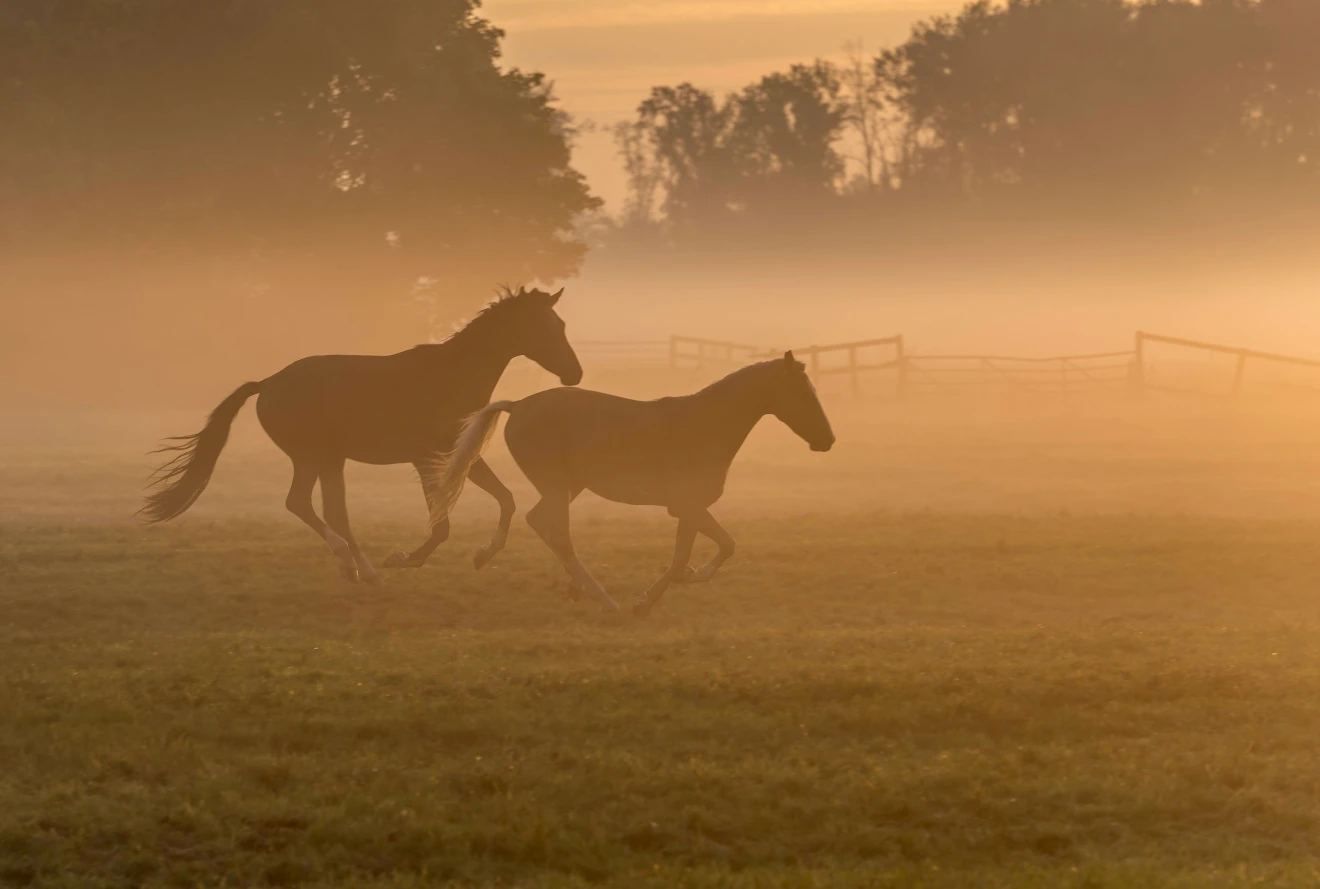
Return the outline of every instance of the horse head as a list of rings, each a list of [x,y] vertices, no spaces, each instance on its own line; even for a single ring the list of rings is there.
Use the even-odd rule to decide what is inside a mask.
[[[529,290],[522,287],[506,298],[514,302],[514,330],[517,352],[533,361],[558,378],[564,386],[575,386],[582,380],[583,372],[580,363],[566,336],[566,325],[555,309],[563,293],[563,288],[553,294],[537,289]]]
[[[805,365],[795,359],[791,351],[785,353],[783,362],[776,362],[779,376],[776,383],[770,412],[789,427],[792,431],[809,444],[812,450],[820,452],[829,451],[835,442],[835,436],[814,386],[806,373]]]

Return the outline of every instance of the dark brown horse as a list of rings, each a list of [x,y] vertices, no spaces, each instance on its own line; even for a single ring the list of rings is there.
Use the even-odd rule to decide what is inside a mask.
[[[412,463],[421,471],[434,454],[453,448],[464,418],[486,405],[507,364],[516,356],[527,356],[569,386],[578,384],[583,372],[554,307],[562,294],[520,289],[516,294],[508,291],[443,343],[422,345],[391,356],[328,355],[303,358],[263,381],[243,384],[213,411],[201,433],[174,439],[183,443],[162,449],[180,452],[156,473],[153,490],[141,512],[149,522],[162,522],[180,515],[200,496],[210,478],[234,418],[247,399],[258,393],[257,415],[268,436],[292,459],[294,474],[285,505],[328,543],[348,579],[378,582],[378,576],[351,533],[346,508],[344,470],[346,459],[372,464]],[[481,568],[504,546],[514,510],[513,496],[479,458],[470,467],[471,480],[498,500],[501,516],[492,542],[476,551],[475,566]],[[449,500],[441,502],[423,472],[423,488],[432,517],[430,537],[412,553],[395,552],[386,562],[387,567],[419,567],[449,534]],[[318,479],[321,485],[324,523],[312,507],[312,492]]]
[[[575,589],[591,591],[607,610],[618,607],[575,555],[569,528],[569,505],[584,488],[617,503],[664,506],[679,521],[673,563],[634,605],[634,613],[647,615],[671,583],[707,582],[733,553],[734,541],[708,511],[722,495],[730,464],[754,426],[767,413],[780,419],[816,451],[828,451],[836,439],[803,365],[789,353],[783,358],[749,366],[692,395],[643,402],[580,389],[554,389],[514,402],[496,402],[472,416],[453,451],[421,473],[434,480],[433,518],[443,518],[457,500],[465,480],[475,468],[502,412],[511,414],[504,434],[511,454],[542,497],[526,519],[562,562]],[[718,554],[699,571],[687,566],[698,532],[718,544]]]

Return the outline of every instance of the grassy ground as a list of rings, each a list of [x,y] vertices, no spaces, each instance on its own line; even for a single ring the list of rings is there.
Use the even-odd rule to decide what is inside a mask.
[[[675,589],[649,622],[605,618],[560,599],[561,578],[521,523],[507,553],[480,575],[466,561],[486,523],[465,523],[431,565],[373,590],[341,584],[329,555],[293,520],[201,518],[158,529],[41,519],[0,526],[0,885],[508,885],[1053,887],[1315,885],[1319,880],[1320,734],[1320,526],[1311,521],[1143,516],[807,514],[735,516],[740,552],[711,586]],[[583,516],[578,534],[585,557],[620,600],[630,600],[668,556],[671,523],[641,511]],[[416,524],[376,524],[359,522],[376,555],[417,537]]]

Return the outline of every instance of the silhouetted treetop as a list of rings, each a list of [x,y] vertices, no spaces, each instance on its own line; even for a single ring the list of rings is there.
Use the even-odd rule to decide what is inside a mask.
[[[543,76],[498,67],[500,31],[476,16],[476,0],[119,0],[11,0],[0,7],[0,106],[6,123],[0,136],[0,235],[12,248],[78,245],[167,248],[372,257],[409,276],[446,276],[457,269],[484,282],[560,277],[574,271],[583,249],[573,236],[574,218],[598,204],[570,163],[566,118],[554,108]]]
[[[834,67],[819,61],[811,65],[794,65],[788,72],[769,74],[731,99],[735,113],[731,142],[734,158],[747,185],[747,200],[755,204],[764,190],[774,190],[787,199],[829,190],[843,172],[843,161],[835,147],[847,113],[840,98],[841,85]]]
[[[639,105],[635,119],[615,130],[633,191],[626,215],[634,222],[646,222],[657,209],[675,226],[690,228],[717,223],[727,214],[827,195],[844,166],[836,145],[845,117],[839,80],[831,66],[819,62],[811,65],[795,65],[786,73],[774,73],[722,100],[690,84],[652,89],[651,95]]]

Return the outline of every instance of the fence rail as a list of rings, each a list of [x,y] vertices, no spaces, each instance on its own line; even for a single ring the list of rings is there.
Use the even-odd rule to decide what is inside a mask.
[[[1252,360],[1315,369],[1320,368],[1320,360],[1309,359],[1176,337],[1137,331],[1135,335],[1136,371],[1139,383],[1142,387],[1172,391],[1189,391],[1184,389],[1152,384],[1148,378],[1147,346],[1152,343],[1171,345],[1216,353],[1236,356],[1230,392],[1235,395],[1240,393],[1248,361]],[[1317,387],[1285,383],[1285,387],[1297,389],[1313,389]]]
[[[694,367],[700,368],[712,365],[731,365],[763,355],[767,351],[764,347],[717,340],[679,335],[672,335],[669,341],[669,358],[671,368]]]
[[[1311,359],[1158,334],[1137,330],[1132,349],[1042,357],[983,354],[912,354],[901,335],[822,345],[799,346],[791,351],[806,364],[812,379],[846,376],[852,395],[859,395],[864,376],[893,373],[893,390],[900,394],[916,390],[971,388],[995,386],[1032,391],[1084,392],[1125,387],[1135,392],[1143,389],[1213,395],[1216,389],[1172,386],[1153,380],[1150,346],[1158,344],[1236,356],[1229,393],[1236,394],[1241,391],[1249,362],[1271,363],[1293,368],[1320,370],[1320,360]],[[724,370],[783,353],[763,346],[694,336],[674,335],[664,340],[598,340],[575,343],[584,362],[682,370]],[[1273,381],[1280,388],[1320,391],[1320,379],[1316,385],[1300,385],[1293,381]]]
[[[807,365],[809,375],[815,380],[828,375],[848,375],[850,390],[855,397],[860,393],[861,374],[892,369],[897,371],[896,384],[899,390],[904,389],[907,369],[902,335],[820,346],[816,345],[793,349],[794,355]],[[866,362],[867,353],[878,349],[892,349],[893,357],[888,360],[874,360]],[[829,364],[827,356],[838,355],[846,357],[846,364]]]
[[[1133,350],[1037,358],[982,354],[919,355],[908,352],[903,335],[897,335],[835,344],[800,346],[791,351],[807,365],[809,375],[815,380],[835,376],[847,376],[851,394],[858,396],[864,375],[893,371],[894,390],[901,394],[915,387],[985,385],[1009,385],[1027,388],[1051,387],[1068,391],[1090,384],[1127,384],[1131,381]],[[781,354],[776,350],[737,343],[676,335],[671,338],[671,366],[675,368],[731,365]]]
[[[1062,392],[1118,385],[1129,385],[1132,380],[1134,351],[1095,353],[1047,357],[1033,357],[963,354],[939,355],[913,355],[908,360],[910,381],[917,385],[996,385],[1027,389],[1056,389]]]

